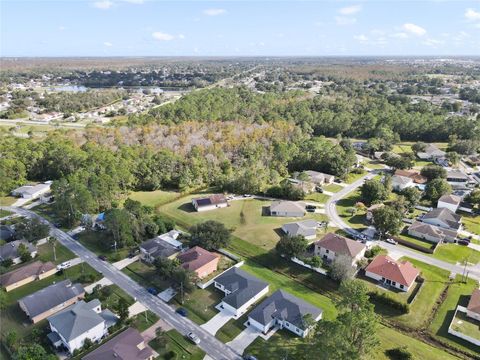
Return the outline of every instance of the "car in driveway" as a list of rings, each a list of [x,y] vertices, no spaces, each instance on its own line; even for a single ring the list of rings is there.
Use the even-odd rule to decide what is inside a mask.
[[[397,245],[398,243],[398,242],[391,238],[387,238],[385,241],[388,243],[389,243],[393,245]]]
[[[147,292],[149,292],[151,294],[156,296],[158,294],[158,290],[157,289],[153,287],[149,287],[148,289],[147,287]]]
[[[98,258],[103,261],[107,261],[107,257],[104,255],[99,255]]]
[[[201,341],[199,337],[197,336],[192,332],[191,332],[187,334],[187,338],[194,343],[198,345]]]
[[[184,308],[178,308],[177,310],[176,308],[176,313],[177,313],[182,316],[185,317],[187,317],[188,313],[188,311]]]
[[[467,246],[471,243],[468,240],[464,239],[459,239],[457,242],[457,244],[465,246]]]
[[[72,266],[70,261],[66,261],[58,265],[57,266],[57,270],[62,270],[70,268]]]

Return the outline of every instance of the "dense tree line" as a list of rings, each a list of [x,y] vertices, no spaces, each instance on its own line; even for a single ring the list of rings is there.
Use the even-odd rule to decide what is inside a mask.
[[[90,91],[74,93],[72,92],[58,92],[46,93],[42,98],[37,101],[38,105],[45,108],[48,111],[56,111],[66,113],[70,113],[86,111],[95,108],[100,107],[121,99],[126,95],[126,92],[121,90],[105,90],[103,91]]]

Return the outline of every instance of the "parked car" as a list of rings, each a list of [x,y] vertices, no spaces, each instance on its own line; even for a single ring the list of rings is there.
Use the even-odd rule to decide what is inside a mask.
[[[257,358],[255,356],[251,355],[245,355],[244,357],[243,355],[243,360],[257,360]]]
[[[395,245],[399,244],[398,243],[398,242],[391,238],[387,238],[385,241],[388,243]]]
[[[107,257],[104,255],[99,255],[98,258],[103,261],[107,261]]]
[[[249,194],[244,194],[243,197],[246,198],[250,198],[254,196],[250,194]]]
[[[320,186],[316,186],[315,189],[318,193],[323,193],[324,191],[322,187]]]
[[[339,178],[333,180],[335,181],[333,182],[337,183],[341,183],[342,182],[341,179],[337,179]]]
[[[72,234],[72,238],[76,240],[80,239],[79,238],[79,234],[78,233],[73,235]]]
[[[178,308],[177,310],[176,308],[176,313],[177,313],[182,316],[185,317],[187,317],[188,313],[188,311],[184,308]]]
[[[201,341],[199,337],[197,336],[192,332],[191,332],[187,334],[187,338],[197,345],[200,344]]]
[[[147,291],[151,294],[156,296],[158,294],[158,290],[157,289],[153,287],[149,287],[148,289],[147,287]]]
[[[57,270],[62,270],[67,269],[71,267],[71,263],[70,261],[66,261],[58,265],[57,266]]]
[[[471,243],[467,240],[463,239],[459,239],[457,242],[457,244],[465,246],[467,246]]]

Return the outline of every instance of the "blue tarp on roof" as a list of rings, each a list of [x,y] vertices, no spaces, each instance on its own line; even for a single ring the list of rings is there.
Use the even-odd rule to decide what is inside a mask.
[[[96,221],[104,221],[105,219],[105,213],[103,212],[101,213],[97,216]]]

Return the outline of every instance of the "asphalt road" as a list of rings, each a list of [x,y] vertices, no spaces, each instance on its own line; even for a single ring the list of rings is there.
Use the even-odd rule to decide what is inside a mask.
[[[456,274],[463,274],[465,269],[468,273],[469,277],[480,281],[480,265],[468,266],[467,265],[466,270],[464,266],[448,263],[407,248],[387,243],[383,241],[375,241],[375,244],[387,249],[392,254],[396,254],[400,256],[406,256],[419,261],[441,268]],[[332,224],[348,233],[352,235],[359,235],[358,231],[352,228],[338,215],[336,207],[336,202],[361,186],[366,179],[371,179],[383,171],[381,170],[374,170],[353,183],[346,186],[340,191],[332,195],[325,204],[325,212]]]
[[[232,360],[241,359],[240,354],[236,353],[231,347],[221,342],[198,325],[190,320],[175,313],[175,310],[157,297],[149,293],[145,289],[119,270],[107,262],[101,260],[93,253],[66,233],[50,224],[49,222],[33,212],[22,208],[12,207],[1,207],[2,209],[18,213],[27,217],[38,217],[51,226],[51,235],[55,237],[58,241],[91,266],[121,288],[127,293],[145,306],[178,331],[184,335],[190,332],[194,332],[201,340],[199,347],[207,353],[212,359],[219,360]]]

